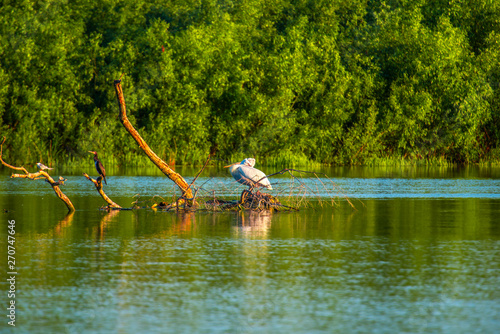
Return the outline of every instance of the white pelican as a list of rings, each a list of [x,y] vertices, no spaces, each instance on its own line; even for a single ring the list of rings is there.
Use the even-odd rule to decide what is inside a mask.
[[[255,159],[253,158],[248,158],[244,159],[241,163],[241,164],[246,165],[252,167],[256,166],[255,165]]]
[[[266,176],[263,172],[253,167],[255,164],[255,159],[251,158],[245,158],[242,162],[238,163],[234,163],[230,165],[223,167],[225,168],[229,168],[230,173],[236,181],[251,188],[255,188],[262,187],[272,190],[273,189],[270,182]]]

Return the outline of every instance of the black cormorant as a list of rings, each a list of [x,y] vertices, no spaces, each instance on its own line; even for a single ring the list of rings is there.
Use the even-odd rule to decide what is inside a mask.
[[[97,152],[93,151],[90,151],[88,152],[94,154],[94,159],[95,167],[99,175],[101,176],[107,186],[106,178],[106,175],[104,167],[98,158]]]

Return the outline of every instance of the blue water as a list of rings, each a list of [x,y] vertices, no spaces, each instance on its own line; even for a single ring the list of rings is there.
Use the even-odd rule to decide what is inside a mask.
[[[493,173],[494,177],[466,177],[456,178],[450,177],[440,178],[440,173],[433,173],[431,177],[421,178],[405,177],[392,173],[392,177],[382,177],[325,177],[319,173],[316,177],[309,174],[294,173],[295,178],[287,175],[283,176],[276,176],[271,179],[274,190],[272,194],[285,196],[289,195],[324,198],[337,197],[385,199],[392,198],[500,198],[500,174]],[[104,188],[109,196],[127,196],[132,197],[138,194],[143,197],[162,196],[168,201],[172,196],[179,195],[179,190],[169,179],[162,175],[134,176],[126,175],[108,176],[109,186]],[[218,174],[210,177],[201,176],[196,181],[195,188],[199,188],[199,196],[210,196],[214,193],[219,196],[237,196],[245,187],[236,183],[228,174],[226,170],[221,170]],[[45,182],[8,178],[8,171],[3,170],[4,177],[0,179],[0,188],[3,194],[30,195],[52,195],[52,191]],[[72,170],[69,175],[63,174],[68,180],[62,189],[69,196],[92,196],[96,194],[95,189],[90,182],[78,173]],[[193,180],[193,176],[186,176],[186,180],[189,184]]]
[[[298,211],[275,213],[262,212],[184,213],[154,211],[150,209],[106,212],[99,209],[104,203],[91,183],[81,175],[82,171],[64,171],[68,180],[63,189],[78,210],[67,216],[66,208],[44,181],[10,179],[4,169],[0,175],[0,208],[4,226],[11,220],[16,220],[17,324],[15,330],[7,325],[6,311],[1,313],[0,332],[19,333],[497,333],[500,325],[500,178],[497,172],[442,170],[391,170],[355,169],[332,172],[329,177],[289,176],[272,178],[274,193],[281,199],[295,198],[295,204],[316,203]],[[110,173],[106,193],[124,208],[139,199],[145,206],[155,194],[169,201],[179,193],[168,179],[156,173]],[[223,171],[213,170],[196,181],[200,194],[237,198],[243,189]],[[6,279],[1,279],[0,290],[2,306],[8,304]],[[0,253],[6,255],[7,228],[0,232]],[[0,256],[1,277],[6,277],[6,256]]]

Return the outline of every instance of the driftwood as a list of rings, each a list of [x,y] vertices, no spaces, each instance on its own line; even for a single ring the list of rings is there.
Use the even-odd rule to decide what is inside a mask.
[[[103,190],[102,183],[102,178],[98,176],[97,180],[95,180],[85,173],[83,173],[84,176],[95,185],[96,189],[101,196],[108,205],[108,209],[119,209],[123,208],[121,206],[117,204],[108,197]]]
[[[216,198],[206,201],[206,207],[213,211],[222,210],[220,211],[237,210],[263,211],[265,210],[269,211],[298,210],[292,207],[281,204],[278,198],[269,194],[260,192],[252,192],[248,190],[243,190],[239,201],[232,201],[217,199]]]
[[[193,193],[191,188],[182,176],[171,169],[166,162],[161,159],[148,145],[129,121],[126,112],[126,106],[121,84],[121,80],[115,80],[114,83],[115,90],[119,106],[119,117],[121,122],[126,129],[144,152],[153,163],[171,180],[181,189],[182,193],[181,198],[177,201],[177,205],[182,205],[187,204],[188,206],[192,206],[194,198],[193,197]]]
[[[66,180],[60,176],[57,182],[47,173],[43,169],[35,173],[31,173],[26,170],[26,168],[13,166],[5,162],[2,157],[3,153],[3,145],[6,139],[4,136],[1,146],[0,144],[0,162],[5,166],[11,169],[21,171],[25,174],[12,174],[10,178],[25,178],[33,180],[38,179],[45,179],[51,186],[58,197],[64,202],[67,207],[69,212],[74,212],[75,208],[69,198],[61,191],[59,186],[64,184]]]

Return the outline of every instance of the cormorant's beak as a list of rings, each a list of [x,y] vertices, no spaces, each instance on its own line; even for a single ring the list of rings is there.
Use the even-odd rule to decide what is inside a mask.
[[[224,166],[224,168],[227,168],[232,166],[236,164],[238,164],[238,162],[231,164],[227,166]]]

